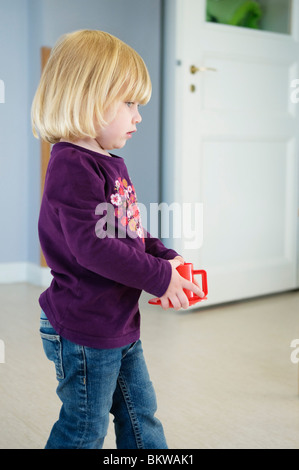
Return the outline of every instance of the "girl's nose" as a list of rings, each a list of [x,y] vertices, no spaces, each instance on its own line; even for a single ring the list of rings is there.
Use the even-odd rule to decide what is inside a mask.
[[[137,108],[136,113],[134,116],[134,124],[137,124],[141,122],[142,120],[142,118],[140,114],[138,109]]]

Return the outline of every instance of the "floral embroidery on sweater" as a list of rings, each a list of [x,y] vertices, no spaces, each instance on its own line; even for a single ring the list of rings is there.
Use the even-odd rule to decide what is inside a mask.
[[[138,237],[142,239],[144,244],[144,233],[141,221],[140,211],[139,211],[135,189],[133,185],[128,183],[126,179],[119,177],[115,182],[115,192],[110,197],[111,202],[115,207],[114,212],[121,225],[125,228],[128,228],[131,232],[136,233]]]

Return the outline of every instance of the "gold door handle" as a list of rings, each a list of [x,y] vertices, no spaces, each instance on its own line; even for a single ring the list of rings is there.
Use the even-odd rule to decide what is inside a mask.
[[[195,65],[191,65],[190,68],[190,73],[192,74],[196,74],[198,72],[212,71],[216,72],[217,70],[216,68],[210,67],[196,67]]]

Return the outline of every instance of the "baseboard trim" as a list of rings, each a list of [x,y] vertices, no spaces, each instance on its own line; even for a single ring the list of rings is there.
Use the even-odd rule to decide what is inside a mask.
[[[51,283],[52,277],[50,270],[50,268],[40,266],[33,263],[25,262],[18,263],[0,263],[0,284],[9,284],[16,283],[27,282],[34,285],[41,286],[47,286]]]

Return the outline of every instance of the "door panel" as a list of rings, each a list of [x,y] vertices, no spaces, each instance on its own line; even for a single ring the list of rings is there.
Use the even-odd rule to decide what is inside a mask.
[[[204,64],[207,67],[215,67],[218,72],[203,75],[202,84],[203,110],[251,112],[257,112],[268,113],[275,112],[280,114],[284,113],[288,113],[289,91],[289,63],[268,63],[263,61],[255,60],[250,55],[249,57],[228,55],[220,57],[211,54],[205,57]]]
[[[204,222],[204,242],[201,252],[201,264],[217,270],[224,266],[229,277],[233,271],[238,276],[242,273],[249,277],[243,281],[252,284],[252,278],[261,268],[268,278],[266,285],[269,293],[269,282],[272,281],[272,291],[285,290],[296,286],[293,267],[295,254],[291,248],[296,242],[293,229],[294,210],[288,195],[288,189],[294,186],[295,157],[292,145],[288,142],[252,142],[239,141],[211,142],[206,141],[203,147],[203,170],[205,177],[203,183],[203,195],[205,215]],[[282,272],[287,267],[289,267],[289,275],[275,277],[275,270]],[[256,289],[256,294],[265,293],[264,281]]]

